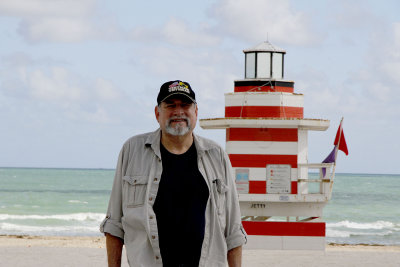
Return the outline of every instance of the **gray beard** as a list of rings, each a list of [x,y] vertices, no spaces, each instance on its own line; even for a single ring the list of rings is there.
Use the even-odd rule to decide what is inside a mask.
[[[187,134],[190,131],[191,127],[190,120],[185,116],[180,117],[176,116],[167,120],[166,132],[171,135],[176,136],[183,136]],[[171,126],[171,120],[175,120],[173,119],[183,119],[186,121],[187,125],[188,126],[183,126],[177,125],[174,127]]]

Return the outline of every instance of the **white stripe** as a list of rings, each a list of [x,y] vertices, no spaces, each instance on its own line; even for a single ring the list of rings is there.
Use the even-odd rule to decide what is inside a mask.
[[[275,94],[267,93],[229,93],[225,95],[225,107],[234,106],[276,106],[299,107],[304,107],[304,99],[303,95],[286,93],[273,93]]]
[[[244,170],[245,172],[248,171],[249,173],[249,180],[252,181],[266,181],[266,168],[254,168],[238,167],[235,167],[233,168],[234,172],[235,176],[236,175],[236,171],[240,172]],[[297,168],[291,168],[291,181],[297,181]]]
[[[298,151],[298,147],[297,142],[282,142],[260,141],[227,141],[226,144],[226,152],[229,154],[250,154],[273,155],[297,155]]]
[[[306,130],[299,130],[298,133],[298,148],[299,152],[298,157],[298,163],[307,163],[308,161],[308,131]],[[300,168],[299,172],[299,177],[306,179],[308,178],[308,168]],[[298,186],[300,187],[298,188],[301,193],[303,193],[307,192],[308,185],[307,184],[303,184]]]
[[[298,148],[299,152],[298,157],[298,162],[305,163],[307,163],[308,153],[308,131],[306,130],[299,130],[298,133]]]
[[[278,250],[325,250],[325,237],[303,236],[270,236],[252,235],[248,235],[247,238],[248,241],[244,247],[244,249],[255,249]],[[294,262],[293,266],[297,265]]]
[[[325,250],[325,237],[309,236],[283,236],[283,250]]]
[[[297,128],[303,130],[324,131],[328,129],[330,123],[329,120],[314,119],[278,118],[217,118],[211,119],[199,119],[200,125],[203,129],[215,129],[238,128]]]

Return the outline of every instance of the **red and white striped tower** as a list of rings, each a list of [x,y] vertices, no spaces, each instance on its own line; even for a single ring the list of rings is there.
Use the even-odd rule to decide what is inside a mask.
[[[234,92],[225,94],[225,118],[200,119],[200,126],[205,129],[226,129],[226,149],[235,172],[241,210],[243,216],[243,224],[249,236],[248,248],[281,249],[325,249],[325,223],[321,220],[323,208],[331,197],[333,176],[331,163],[315,164],[308,163],[308,130],[325,131],[329,126],[329,120],[307,119],[303,117],[303,95],[294,93],[294,82],[284,80],[284,50],[273,46],[268,42],[264,42],[245,51],[245,79],[234,81]],[[318,169],[327,168],[327,174],[324,178],[320,170],[320,179],[308,179],[309,168]]]

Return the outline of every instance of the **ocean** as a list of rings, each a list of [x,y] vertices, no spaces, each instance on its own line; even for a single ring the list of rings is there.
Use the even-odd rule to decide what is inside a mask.
[[[113,181],[114,170],[100,169],[51,169],[29,168],[0,168],[0,235],[32,235],[85,236],[100,236],[99,225],[104,218]],[[332,198],[325,208],[323,219],[326,223],[326,243],[347,244],[394,245],[400,245],[400,175],[366,174],[339,174],[335,176]],[[311,173],[310,177],[316,178],[316,174]]]

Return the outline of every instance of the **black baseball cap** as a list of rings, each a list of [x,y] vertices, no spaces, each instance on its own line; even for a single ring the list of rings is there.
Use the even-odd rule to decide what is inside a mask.
[[[165,82],[160,88],[159,95],[158,93],[157,102],[159,106],[161,104],[160,103],[164,101],[168,98],[174,95],[181,95],[185,96],[190,99],[193,103],[196,103],[194,91],[191,88],[190,84],[187,82],[182,81],[178,80],[173,81]]]

